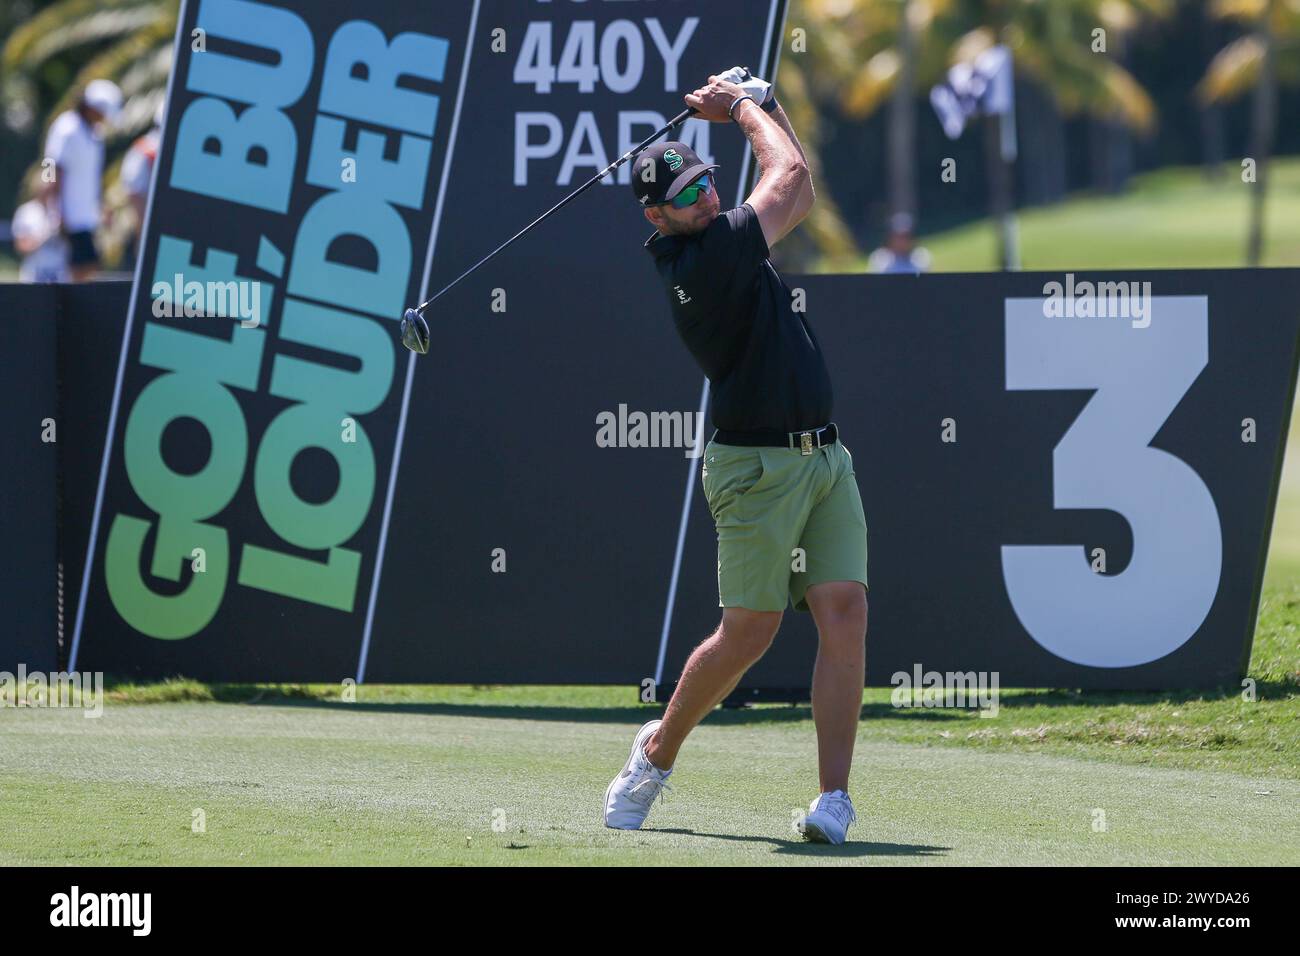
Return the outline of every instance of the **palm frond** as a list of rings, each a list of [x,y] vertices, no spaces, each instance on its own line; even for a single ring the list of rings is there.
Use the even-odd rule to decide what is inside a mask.
[[[820,150],[822,131],[819,112],[812,96],[807,74],[807,58],[783,57],[780,69],[780,99],[792,125],[798,132],[816,183],[817,201],[796,234],[803,234],[815,252],[836,261],[845,261],[856,253],[856,245],[825,181],[821,176]]]
[[[1231,42],[1213,58],[1196,89],[1196,97],[1203,104],[1224,102],[1234,99],[1251,88],[1259,74],[1264,55],[1264,45],[1257,35],[1248,35]]]
[[[846,113],[855,118],[863,118],[873,113],[888,98],[894,87],[901,68],[901,59],[896,50],[892,48],[878,52],[868,59],[851,79],[842,93],[841,102]]]
[[[1270,0],[1213,0],[1209,6],[1210,14],[1215,18],[1245,21],[1257,21],[1266,13],[1270,5]]]
[[[994,31],[990,27],[982,26],[969,31],[958,37],[949,50],[949,64],[954,65],[975,60],[979,55],[997,44],[998,39]]]
[[[126,35],[146,25],[160,13],[159,0],[62,0],[42,11],[15,30],[0,52],[0,69],[7,73],[32,71],[52,57],[80,46]]]
[[[1156,106],[1148,93],[1128,71],[1114,62],[1107,62],[1102,72],[1103,82],[1103,94],[1098,103],[1103,116],[1111,112],[1129,128],[1142,133],[1150,133],[1155,126]]]

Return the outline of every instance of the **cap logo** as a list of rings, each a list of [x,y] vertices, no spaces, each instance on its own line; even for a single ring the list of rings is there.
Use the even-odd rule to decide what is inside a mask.
[[[664,160],[666,161],[671,171],[675,172],[683,165],[684,161],[683,157],[673,149],[669,148],[663,155]]]

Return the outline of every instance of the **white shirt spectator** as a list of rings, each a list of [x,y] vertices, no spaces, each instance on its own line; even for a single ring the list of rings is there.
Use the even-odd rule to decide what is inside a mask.
[[[98,227],[100,220],[100,192],[104,155],[103,141],[80,114],[74,110],[68,110],[57,117],[51,127],[46,141],[45,158],[53,160],[58,168],[60,209],[65,229],[69,232],[93,231]]]
[[[13,216],[12,229],[15,244],[26,241],[39,244],[35,249],[23,257],[19,270],[20,281],[32,283],[66,282],[69,278],[67,263],[67,245],[58,232],[57,222],[41,200],[32,200],[18,207]]]
[[[129,196],[147,198],[153,167],[158,153],[160,138],[160,130],[154,129],[135,140],[122,160],[119,179]]]
[[[931,254],[923,247],[916,247],[905,253],[898,253],[884,246],[873,251],[868,258],[867,268],[868,272],[886,274],[919,274],[929,271],[932,263]]]

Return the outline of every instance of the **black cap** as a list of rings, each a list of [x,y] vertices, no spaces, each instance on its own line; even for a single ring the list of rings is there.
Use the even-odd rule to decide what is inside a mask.
[[[643,206],[672,200],[684,188],[708,171],[718,169],[717,164],[705,164],[690,147],[681,142],[667,141],[648,146],[634,161],[631,178],[634,194]]]

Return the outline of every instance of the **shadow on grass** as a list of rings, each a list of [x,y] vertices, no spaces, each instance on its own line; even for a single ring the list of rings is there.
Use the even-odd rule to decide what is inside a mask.
[[[1126,705],[1183,704],[1198,702],[1220,702],[1240,697],[1243,688],[1238,685],[1228,685],[1215,688],[1195,689],[1170,689],[1139,691],[1095,691],[1072,689],[1005,689],[998,703],[1000,708],[1019,708],[1065,706],[1101,707]],[[1300,693],[1300,681],[1287,679],[1277,680],[1256,678],[1255,691],[1258,700],[1280,700]]]
[[[584,707],[450,703],[376,703],[328,701],[292,698],[265,699],[243,702],[256,706],[313,707],[347,713],[398,714],[580,723],[623,724],[633,728],[662,715],[663,706]],[[717,710],[705,720],[711,725],[740,725],[758,723],[789,723],[811,720],[811,708],[806,706],[774,709]]]
[[[824,858],[854,858],[874,856],[887,857],[927,857],[945,855],[952,848],[918,845],[851,841],[839,846],[813,843],[807,841],[750,835],[722,834],[698,831],[687,828],[670,828],[645,831],[746,843],[764,843],[772,845],[775,854]]]
[[[473,703],[367,702],[348,703],[309,697],[260,695],[250,698],[224,701],[255,706],[312,707],[351,713],[379,713],[582,723],[619,724],[638,726],[663,714],[664,706],[658,705],[617,707]],[[812,721],[811,705],[716,708],[705,720],[710,726],[733,726],[794,723]],[[885,703],[863,705],[861,719],[898,719],[942,722],[963,719],[968,714],[956,709],[899,709]]]
[[[662,705],[608,706],[478,702],[364,701],[346,702],[339,699],[334,688],[327,692],[309,686],[250,684],[202,684],[187,681],[170,695],[162,685],[139,685],[121,682],[118,701],[128,703],[204,701],[259,706],[304,707],[352,713],[425,715],[561,722],[638,725],[663,713]],[[1002,691],[997,706],[1010,712],[1037,707],[1072,707],[1095,708],[1161,704],[1180,705],[1198,701],[1217,702],[1239,697],[1241,688],[1229,687],[1213,690],[1122,691],[1087,691],[1060,689]],[[715,709],[706,720],[712,726],[797,723],[812,720],[811,705],[803,704]],[[940,723],[965,720],[979,712],[976,708],[942,707],[896,707],[886,700],[863,704],[860,714],[864,721],[898,720]],[[1296,682],[1259,680],[1255,689],[1260,700],[1281,699],[1298,693]],[[110,682],[105,695],[113,703],[115,687]]]

